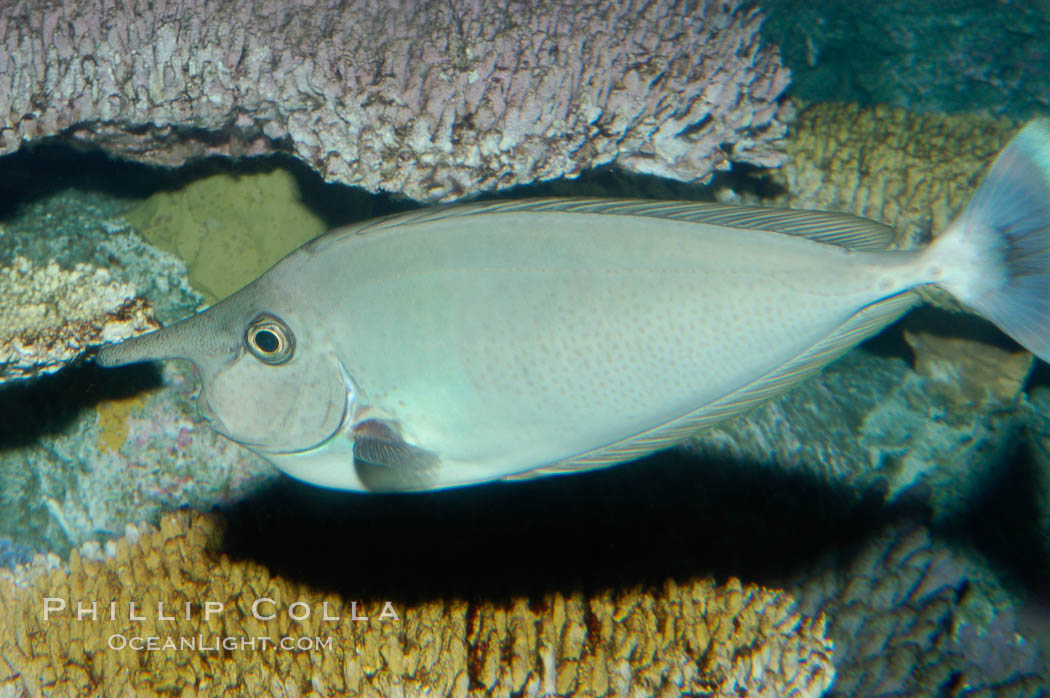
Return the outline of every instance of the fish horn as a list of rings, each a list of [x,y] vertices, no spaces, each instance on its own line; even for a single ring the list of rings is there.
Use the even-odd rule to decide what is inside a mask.
[[[96,355],[95,360],[98,365],[105,367],[112,367],[145,361],[165,359],[184,359],[189,360],[200,366],[204,357],[208,356],[208,348],[203,338],[209,336],[208,327],[211,324],[205,314],[198,314],[177,322],[173,325],[102,348]]]

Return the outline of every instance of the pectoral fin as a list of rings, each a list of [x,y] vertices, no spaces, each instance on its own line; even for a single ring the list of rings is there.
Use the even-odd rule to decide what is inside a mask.
[[[369,419],[354,426],[354,442],[353,451],[355,468],[361,483],[371,491],[382,492],[414,491],[432,488],[437,479],[437,470],[441,462],[437,454],[406,443],[396,428],[387,422],[375,419]]]

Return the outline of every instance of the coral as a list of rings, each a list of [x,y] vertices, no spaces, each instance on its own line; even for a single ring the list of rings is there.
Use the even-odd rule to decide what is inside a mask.
[[[135,367],[116,374],[98,369],[90,362],[75,361],[71,367],[31,380],[8,381],[0,389],[0,536],[9,536],[16,545],[68,554],[70,548],[102,535],[116,535],[128,522],[156,521],[162,512],[187,504],[206,508],[241,497],[278,474],[271,465],[199,424],[193,400],[198,386],[192,367],[176,362]],[[202,298],[188,286],[186,266],[172,255],[143,242],[123,220],[129,204],[102,191],[67,190],[33,199],[18,208],[16,217],[4,221],[0,242],[0,269],[26,265],[18,257],[30,258],[29,268],[40,273],[56,262],[60,275],[73,280],[78,263],[89,268],[76,288],[61,292],[46,312],[66,311],[71,304],[78,312],[106,299],[111,287],[115,301],[133,288],[149,300],[158,318],[166,325],[195,310]],[[5,305],[9,296],[0,294],[0,316],[29,310],[24,303]],[[94,283],[95,267],[105,267],[109,286]],[[41,284],[32,291],[46,297],[47,284]]]
[[[136,296],[132,287],[113,281],[107,270],[79,264],[71,270],[63,270],[54,262],[44,265],[34,265],[23,257],[16,257],[12,265],[0,268],[0,351],[0,383],[54,372],[71,362],[88,347],[143,333],[159,327],[148,302]]]
[[[289,171],[275,167],[272,171],[238,175],[218,174],[194,181],[178,191],[159,191],[126,215],[128,222],[143,233],[144,237],[159,248],[176,254],[188,264],[190,283],[210,304],[230,294],[253,280],[286,254],[325,231],[326,224],[301,201],[298,183]]]
[[[139,202],[89,187],[105,187],[106,183],[99,179],[106,175],[94,172],[77,157],[58,166],[48,175],[62,181],[66,168],[81,168],[94,175],[83,189],[63,189],[49,195],[27,195],[19,204],[15,216],[4,221],[0,233],[0,267],[12,266],[16,257],[24,257],[34,265],[44,267],[54,262],[63,270],[73,269],[79,264],[106,269],[112,281],[135,289],[136,294],[150,301],[158,321],[166,326],[200,308],[202,297],[188,285],[185,263],[173,255],[148,244],[129,225],[123,217]],[[109,175],[119,180],[141,178],[141,171],[128,166],[121,168],[110,160]],[[0,166],[0,181],[17,180],[21,173]],[[9,161],[0,157],[0,165],[9,165],[29,156],[25,154]]]
[[[796,388],[745,414],[697,434],[685,447],[700,458],[765,465],[772,470],[805,472],[855,492],[877,491],[891,502],[921,484],[935,521],[943,521],[962,512],[984,496],[988,484],[1012,456],[1026,419],[1023,397],[1024,382],[1033,361],[1029,353],[983,342],[966,333],[968,322],[940,311],[917,311],[904,321],[904,337],[912,342],[915,367],[903,358],[854,350]],[[956,337],[944,337],[928,334],[937,324],[929,315],[949,321]]]
[[[1009,696],[1041,695],[1038,691],[1048,680],[1046,658],[1041,656],[1037,645],[1018,634],[1016,615],[988,574],[963,555],[949,549],[921,527],[899,526],[887,528],[846,561],[827,565],[822,573],[809,573],[790,587],[804,614],[825,614],[836,649],[836,681],[829,696],[927,696],[934,695]]]
[[[318,1],[229,3],[212,0],[113,3],[1,0],[0,5],[0,154],[17,149],[22,142],[56,134],[124,157],[174,165],[197,156],[292,152],[328,179],[423,200],[450,199],[475,192],[579,173],[581,169],[614,162],[627,169],[685,180],[702,179],[735,161],[770,166],[783,161],[774,144],[783,134],[784,107],[776,101],[790,80],[775,48],[759,46],[760,13],[740,0],[571,1],[491,3],[475,0],[447,4],[418,1],[322,3]]]
[[[503,601],[435,600],[404,606],[382,600],[353,601],[291,582],[253,562],[233,560],[220,552],[221,525],[215,517],[180,512],[164,517],[159,528],[141,527],[102,550],[96,544],[73,552],[67,565],[53,556],[0,574],[0,690],[5,695],[75,694],[192,695],[245,694],[330,695],[346,692],[363,696],[412,695],[681,695],[687,692],[715,696],[818,696],[832,683],[831,646],[823,638],[823,619],[807,620],[794,613],[787,595],[734,581],[719,587],[709,581],[669,582],[657,590],[602,591],[593,594],[549,592],[536,601],[518,597]],[[159,648],[170,638],[198,641],[197,649],[112,650],[132,638],[155,638]],[[255,640],[257,649],[201,650],[227,641]],[[296,649],[280,648],[283,637],[313,645]],[[78,612],[96,602],[97,621]],[[206,602],[223,605],[207,614]]]
[[[87,362],[76,361],[66,369],[31,380],[8,381],[0,389],[0,536],[9,536],[15,544],[67,554],[70,548],[102,535],[116,535],[128,522],[156,521],[163,511],[189,505],[206,508],[241,497],[278,475],[274,467],[199,423],[193,399],[199,385],[191,367],[180,362],[138,366],[119,373],[102,371]],[[130,207],[126,201],[97,190],[65,190],[27,201],[13,218],[5,220],[0,238],[0,268],[14,269],[18,256],[30,259],[29,268],[40,272],[56,261],[60,274],[86,264],[88,268],[105,267],[112,288],[135,289],[151,303],[159,320],[166,325],[195,310],[202,298],[188,286],[186,266],[174,256],[143,242],[123,219]],[[95,272],[87,272],[81,287],[62,294],[50,308],[52,313],[83,297]],[[26,310],[22,304],[6,306],[7,295],[0,295],[0,316]],[[101,291],[77,307],[78,311],[106,298]],[[140,175],[141,171],[125,167],[121,177]],[[46,283],[33,291],[45,296]],[[93,173],[95,182],[106,173]],[[0,180],[11,181],[1,171]]]
[[[669,580],[657,593],[635,588],[619,595],[607,590],[587,597],[578,592],[565,596],[555,593],[544,598],[537,614],[523,598],[507,604],[481,603],[470,610],[468,626],[468,663],[474,670],[473,682],[488,692],[503,695],[519,693],[569,695],[636,694],[670,696],[702,692],[712,696],[763,695],[820,695],[831,682],[831,646],[819,640],[824,623],[804,620],[792,612],[793,601],[782,595],[753,586],[743,587],[735,580],[720,588],[708,579],[679,585]],[[512,658],[503,660],[508,645]]]
[[[101,535],[114,535],[131,522],[156,521],[164,511],[188,505],[205,508],[244,497],[277,477],[277,471],[265,461],[201,424],[193,403],[199,386],[192,367],[182,362],[166,362],[162,367],[131,369],[134,391],[109,392],[101,369],[89,366],[41,381],[22,381],[0,392],[0,421],[12,435],[31,434],[33,439],[0,450],[0,535],[8,535],[17,543],[63,553]],[[62,423],[62,429],[40,429],[40,425]]]
[[[788,192],[776,203],[793,208],[845,211],[885,223],[899,231],[898,245],[909,248],[942,231],[975,190],[985,170],[1020,125],[1010,118],[994,118],[978,114],[954,115],[912,113],[901,108],[830,103],[810,105],[799,111],[786,146],[789,163],[773,176]]]
[[[127,397],[104,400],[98,404],[98,421],[99,431],[97,445],[100,452],[118,452],[125,444],[130,433],[131,429],[128,419],[148,406],[148,392]]]

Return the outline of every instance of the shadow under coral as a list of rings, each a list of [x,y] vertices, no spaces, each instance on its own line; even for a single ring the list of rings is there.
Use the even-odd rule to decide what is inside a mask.
[[[583,475],[552,477],[516,484],[498,484],[413,495],[359,495],[317,489],[286,478],[225,512],[229,521],[223,548],[229,555],[261,561],[273,572],[354,598],[369,596],[412,601],[446,597],[499,597],[511,594],[531,595],[554,589],[622,587],[696,575],[735,576],[750,581],[773,581],[804,567],[831,550],[851,547],[893,517],[922,515],[921,506],[888,509],[877,491],[864,499],[805,476],[747,464],[701,462],[680,451],[668,451],[631,464]]]
[[[0,386],[0,451],[37,443],[42,435],[62,433],[83,410],[93,407],[103,400],[124,398],[161,386],[161,377],[157,364],[140,364],[121,369],[118,380],[114,380],[114,372],[81,360],[58,373],[42,376],[32,380],[14,381]]]

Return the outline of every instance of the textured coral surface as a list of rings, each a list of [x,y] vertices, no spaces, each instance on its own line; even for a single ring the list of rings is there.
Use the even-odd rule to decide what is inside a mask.
[[[1001,590],[987,591],[991,578],[975,561],[932,538],[924,528],[900,524],[884,530],[852,555],[839,554],[841,559],[816,574],[805,574],[793,590],[806,613],[825,613],[836,645],[837,679],[830,696],[892,697],[941,695],[992,696],[1040,696],[1048,678],[1039,644],[1019,634],[1014,610],[1002,601]]]
[[[63,270],[54,262],[42,266],[33,264],[24,257],[16,257],[12,265],[0,269],[0,382],[39,375],[56,371],[73,361],[87,347],[130,337],[159,327],[146,300],[136,297],[132,287],[113,280],[107,270],[79,264],[72,270]]]
[[[659,589],[608,590],[590,594],[551,592],[539,598],[512,597],[505,601],[468,601],[452,598],[401,605],[383,600],[353,601],[272,575],[258,563],[233,560],[215,550],[222,528],[215,518],[182,512],[164,517],[158,529],[141,526],[102,550],[96,545],[74,551],[68,564],[43,558],[0,576],[0,690],[5,695],[231,695],[331,695],[344,692],[366,696],[417,695],[648,695],[673,696],[699,692],[711,696],[819,696],[833,680],[830,643],[823,639],[824,621],[799,617],[788,595],[733,580],[719,587],[710,581],[667,582]],[[258,649],[137,651],[112,647],[132,638],[156,638],[159,648],[170,638],[206,638],[207,647],[226,638],[254,638]],[[279,649],[284,638],[332,641],[329,649]],[[223,604],[221,612],[206,613],[206,602]],[[78,611],[95,603],[96,619]],[[45,597],[53,610],[45,619]]]
[[[4,0],[0,2],[0,154],[17,149],[23,141],[58,134],[131,158],[174,165],[197,155],[293,152],[329,179],[430,201],[566,175],[613,161],[631,170],[687,180],[703,178],[733,160],[772,166],[782,160],[771,144],[784,133],[776,100],[790,80],[775,49],[758,45],[759,13],[738,0],[585,1],[432,3],[421,0],[355,0],[347,3],[194,0],[78,2]]]
[[[1005,117],[995,118],[978,114],[921,114],[890,106],[862,107],[855,104],[828,103],[811,105],[798,112],[787,147],[789,164],[773,176],[787,191],[777,203],[792,208],[845,211],[891,225],[899,232],[898,244],[912,248],[925,238],[940,233],[965,204],[978,185],[985,170],[1020,125],[1018,121]]]

